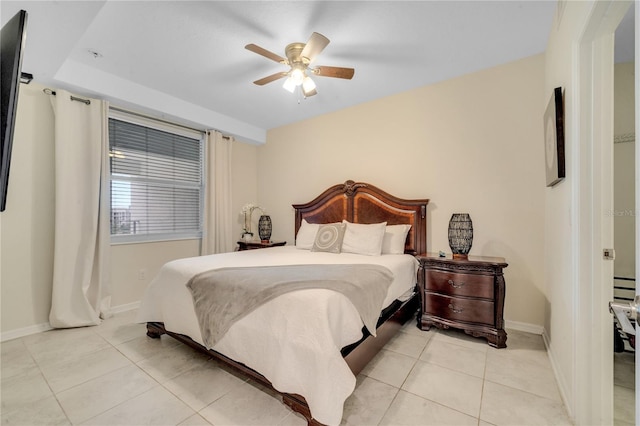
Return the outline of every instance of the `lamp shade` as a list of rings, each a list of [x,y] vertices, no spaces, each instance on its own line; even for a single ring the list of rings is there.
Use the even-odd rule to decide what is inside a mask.
[[[454,258],[467,258],[469,252],[471,248],[473,239],[473,226],[469,213],[453,213],[449,223],[448,234],[449,244]]]
[[[302,86],[302,90],[305,97],[313,96],[313,95],[317,94],[315,82],[309,77],[307,75],[303,81]]]
[[[316,88],[316,84],[315,83],[309,76],[305,77],[302,83],[303,88],[305,92],[310,92]]]
[[[283,85],[283,88],[291,93],[293,93],[296,87],[297,87],[295,83],[291,77],[290,77],[286,79]]]
[[[298,86],[302,84],[305,77],[306,76],[304,70],[300,68],[296,67],[295,66],[290,73],[290,78],[296,86]]]
[[[261,215],[259,219],[258,226],[258,231],[261,241],[266,242],[270,240],[272,233],[272,222],[270,216],[266,215]]]

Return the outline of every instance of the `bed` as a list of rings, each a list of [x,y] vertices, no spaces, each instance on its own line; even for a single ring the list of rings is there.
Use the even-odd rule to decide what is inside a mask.
[[[283,403],[305,416],[309,424],[340,424],[344,401],[355,389],[355,377],[410,317],[415,317],[419,304],[419,297],[415,290],[418,267],[414,255],[426,252],[426,213],[427,199],[408,200],[395,197],[368,183],[348,181],[329,188],[306,204],[294,204],[295,216],[296,245],[220,254],[172,261],[165,265],[147,289],[138,314],[138,321],[147,323],[147,335],[153,339],[165,334],[212,356],[241,374],[281,394]],[[363,320],[351,300],[339,292],[323,288],[311,288],[290,292],[271,299],[233,323],[223,336],[212,345],[198,321],[193,295],[187,287],[196,277],[210,271],[218,272],[226,269],[261,270],[274,267],[291,268],[311,266],[322,268],[384,268],[392,277],[373,331],[363,325]],[[394,249],[378,256],[343,252],[339,254],[305,249],[302,243],[304,233],[314,226],[344,222],[348,226],[371,225],[385,223],[385,239],[389,229],[408,228],[403,250]]]

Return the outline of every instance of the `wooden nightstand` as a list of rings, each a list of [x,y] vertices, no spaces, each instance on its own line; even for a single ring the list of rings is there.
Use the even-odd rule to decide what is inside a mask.
[[[466,259],[454,259],[450,256],[440,257],[436,254],[417,255],[420,266],[418,278],[421,295],[421,306],[418,318],[418,327],[427,331],[434,325],[439,328],[458,328],[475,337],[485,337],[492,347],[505,348],[507,335],[504,329],[503,313],[505,293],[505,282],[502,270],[508,266],[503,258],[471,256]]]
[[[241,240],[237,242],[239,246],[238,251],[258,249],[273,247],[280,246],[284,246],[286,243],[286,241],[282,241],[276,242],[272,241],[268,242],[254,241],[249,241],[249,242]]]

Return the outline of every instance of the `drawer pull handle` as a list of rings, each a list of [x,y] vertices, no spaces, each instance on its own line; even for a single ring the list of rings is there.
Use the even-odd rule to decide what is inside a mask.
[[[460,288],[464,286],[465,284],[464,282],[456,283],[452,280],[448,280],[448,284],[455,288]]]
[[[449,304],[448,306],[450,310],[451,310],[455,313],[459,313],[463,312],[463,310],[462,308],[458,309],[452,304]]]

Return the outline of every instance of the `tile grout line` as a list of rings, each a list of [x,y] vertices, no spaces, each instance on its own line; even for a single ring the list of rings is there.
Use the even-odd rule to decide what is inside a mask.
[[[58,392],[54,391],[47,377],[44,372],[40,363],[33,355],[29,346],[23,340],[23,343],[30,355],[33,359],[41,375],[45,381],[58,405],[68,422],[72,425],[74,424],[69,416],[69,415],[61,403],[59,397],[59,393],[63,392],[66,390],[71,389],[77,386],[83,384],[81,383],[77,384],[67,389],[62,390]],[[92,333],[98,336],[109,344],[111,343],[98,334],[94,329],[88,328]],[[92,355],[101,350],[97,350],[83,355],[83,356]],[[55,332],[56,328],[48,331],[51,332]],[[86,381],[82,383],[86,383]]]
[[[467,374],[458,371],[425,361],[420,358],[422,355],[428,348],[431,344],[435,335],[430,338],[418,357],[415,362],[413,366],[405,378],[399,389],[398,394],[401,390],[422,399],[444,407],[460,413],[466,416],[474,418],[479,422],[479,417],[474,417],[456,408],[451,407],[437,401],[429,399],[405,389],[402,389],[402,387],[420,361],[432,365],[448,369],[448,370],[463,374]],[[476,376],[466,375],[477,378]],[[486,367],[486,359],[485,361],[485,369]]]
[[[176,422],[178,424],[185,421],[196,414],[208,424],[210,422],[199,413],[204,409],[197,411],[179,396],[164,385],[172,380],[194,369],[189,369],[172,378],[167,380],[163,383],[147,372],[122,351],[118,346],[123,345],[137,339],[138,337],[129,338],[125,341],[114,343],[120,338],[128,336],[128,330],[124,330],[121,334],[117,335],[116,329],[122,325],[116,325],[112,331],[110,327],[99,329],[92,327],[91,333],[100,336],[100,338],[108,343],[107,348],[112,348],[132,365],[136,366],[137,370],[141,371],[145,376],[150,377],[155,384],[151,389],[157,388],[157,384],[162,389],[167,392],[190,409],[191,413],[187,417]],[[444,404],[424,397],[409,391],[402,389],[411,375],[416,369],[420,362],[424,362],[445,369],[472,377],[478,377],[447,367],[420,359],[433,345],[432,340],[439,335],[439,330],[432,330],[436,332],[429,338],[416,356],[410,356],[404,353],[389,349],[389,351],[412,359],[412,365],[408,372],[398,387],[392,385],[364,374],[363,375],[375,381],[389,385],[395,388],[395,393],[389,404],[386,408],[377,424],[381,424],[385,416],[389,415],[391,409],[398,400],[401,390],[421,399],[464,415],[473,418],[473,416]],[[480,404],[476,424],[489,423],[481,419],[483,411],[484,393],[488,382],[511,389],[526,393],[558,404],[564,407],[563,402],[547,398],[541,395],[514,387],[506,385],[487,379],[488,364],[488,360],[492,352],[488,351],[482,351],[484,354],[484,367],[482,377],[482,383],[480,395]],[[38,368],[38,372],[47,385],[49,389],[50,394],[53,395],[59,408],[69,423],[73,424],[67,413],[60,403],[59,397],[62,393],[88,382],[88,381],[97,379],[113,372],[108,372],[58,392],[54,392],[50,385],[49,380],[45,377],[40,364],[34,357],[32,351],[21,338],[23,347],[31,359]],[[457,344],[448,340],[437,339],[437,343],[445,343],[471,350],[478,350],[465,344]],[[127,401],[123,401],[115,406],[91,417],[92,418],[83,421],[86,422],[122,404]],[[280,420],[280,424],[284,422],[291,416],[292,411]],[[420,336],[420,334],[411,333],[412,330],[407,331],[399,330],[405,334]],[[100,349],[81,356],[88,356],[104,350]],[[501,357],[509,355],[505,352],[496,354]],[[149,357],[142,360],[150,358],[160,351],[156,351]],[[131,357],[135,357],[135,352],[129,352]],[[136,395],[134,398],[149,391],[148,390]],[[116,371],[128,367],[119,367]],[[215,402],[215,400],[208,404],[205,408]],[[209,356],[206,361],[212,361]],[[515,361],[522,361],[519,357]],[[108,338],[102,334],[107,334]],[[46,341],[44,347],[47,347]]]
[[[484,391],[486,383],[487,382],[486,375],[488,359],[488,353],[485,353],[484,366],[482,381],[482,385],[480,398],[480,402],[478,415],[477,420],[478,418],[478,426],[479,426],[481,421],[482,421],[482,411],[484,396]]]
[[[167,388],[164,385],[142,368],[125,354],[117,348],[116,344],[113,343],[96,331],[94,332],[99,335],[114,349],[124,357],[137,369],[156,383],[156,385],[133,396],[129,399],[121,402],[112,407],[108,408],[101,412],[89,418],[84,420],[81,424],[85,423],[113,409],[126,403],[130,400],[138,397],[158,387],[163,389],[168,392],[193,411],[193,413],[176,424],[179,424],[185,421],[194,414],[198,414],[198,412],[192,408],[184,401]],[[123,344],[136,339],[135,337],[126,341],[117,343],[118,345]],[[113,372],[112,371],[98,377],[102,377]],[[114,371],[129,367],[128,365]]]

